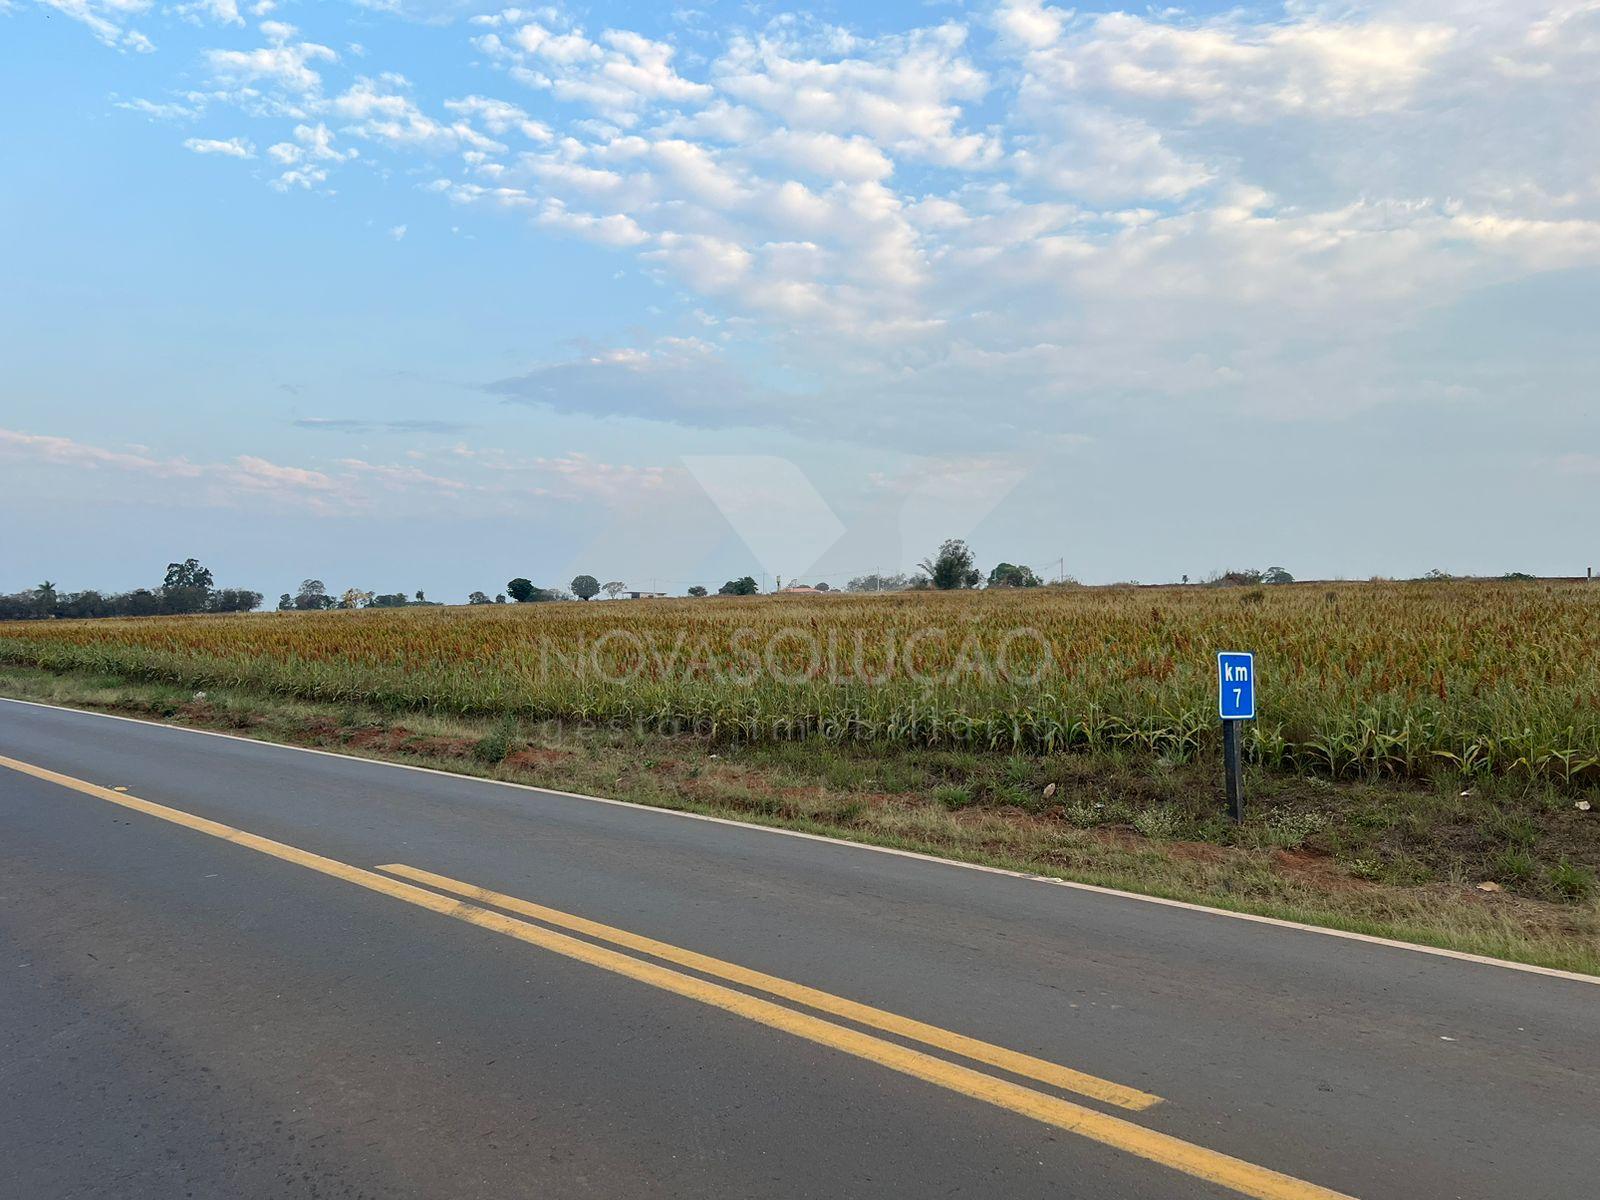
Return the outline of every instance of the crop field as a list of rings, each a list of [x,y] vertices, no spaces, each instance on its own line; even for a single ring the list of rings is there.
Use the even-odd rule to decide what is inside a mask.
[[[1600,588],[1573,582],[1292,585],[1261,588],[1066,589],[847,596],[600,602],[0,624],[0,661],[57,671],[102,672],[202,689],[217,686],[306,701],[365,704],[389,711],[640,723],[756,743],[807,739],[1036,754],[1107,751],[1184,762],[1209,751],[1217,739],[1214,653],[1243,648],[1257,653],[1260,719],[1247,727],[1246,754],[1264,767],[1334,778],[1493,774],[1574,790],[1600,784]]]

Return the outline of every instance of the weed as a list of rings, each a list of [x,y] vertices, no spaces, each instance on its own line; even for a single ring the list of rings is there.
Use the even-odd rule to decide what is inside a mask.
[[[1511,847],[1500,852],[1493,858],[1492,863],[1496,877],[1503,882],[1514,884],[1525,884],[1535,876],[1536,864],[1532,856],[1527,850],[1520,847]]]
[[[1280,809],[1273,812],[1267,821],[1264,833],[1266,844],[1277,848],[1291,850],[1300,848],[1309,838],[1327,827],[1328,819],[1324,814],[1313,811],[1292,811]]]
[[[1136,831],[1148,838],[1158,840],[1170,838],[1176,833],[1180,825],[1180,817],[1176,810],[1168,805],[1140,810],[1133,816],[1132,823]]]
[[[1063,816],[1069,823],[1080,828],[1092,828],[1105,822],[1104,806],[1080,801],[1064,806],[1062,812]]]
[[[1549,873],[1550,886],[1559,895],[1569,901],[1577,902],[1587,899],[1596,888],[1596,877],[1594,872],[1586,868],[1572,864],[1563,859]]]
[[[473,758],[482,763],[489,764],[497,764],[505,760],[510,752],[513,738],[516,731],[514,723],[507,721],[502,721],[487,734],[479,739],[473,744],[471,752]]]

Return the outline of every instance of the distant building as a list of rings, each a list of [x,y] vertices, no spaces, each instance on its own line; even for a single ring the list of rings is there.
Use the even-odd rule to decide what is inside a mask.
[[[813,587],[805,585],[794,585],[792,584],[781,589],[781,594],[814,595],[826,594],[823,590]]]
[[[666,598],[669,593],[658,591],[628,590],[623,592],[619,598],[625,598],[635,600],[641,599],[662,598]]]

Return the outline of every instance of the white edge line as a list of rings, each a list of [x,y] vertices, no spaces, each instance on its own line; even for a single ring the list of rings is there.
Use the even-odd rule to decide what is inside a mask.
[[[1059,878],[936,856],[930,854],[698,813],[460,773],[414,764],[395,762],[146,719],[0,696],[0,701],[150,726],[167,730],[240,741],[254,745],[332,757],[345,761],[420,772],[454,780],[496,785],[524,791],[712,823],[954,867],[1220,917],[1599,986],[1597,976],[1282,919]]]

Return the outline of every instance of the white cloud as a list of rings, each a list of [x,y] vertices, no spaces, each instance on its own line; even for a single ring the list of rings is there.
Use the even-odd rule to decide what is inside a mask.
[[[319,91],[323,80],[311,64],[337,61],[338,54],[327,46],[310,42],[291,43],[286,39],[295,33],[292,27],[268,23],[262,27],[271,45],[248,51],[213,49],[204,52],[213,77],[220,82],[235,86],[263,82],[275,85],[293,93],[307,94]],[[275,25],[270,31],[266,25]]]
[[[40,0],[43,4],[84,25],[99,41],[110,47],[144,53],[154,52],[155,47],[148,37],[127,25],[128,21],[148,13],[152,6],[151,0]]]
[[[272,181],[271,186],[280,191],[296,189],[312,190],[328,179],[328,164],[345,162],[358,157],[359,153],[355,148],[341,149],[335,145],[334,136],[324,123],[319,122],[314,125],[303,123],[295,126],[293,133],[294,141],[275,143],[267,148],[267,154],[277,164],[291,168]]]
[[[161,458],[144,449],[118,451],[64,437],[31,434],[0,428],[0,456],[84,471],[116,471],[153,479],[182,482],[184,488],[169,494],[174,501],[188,503],[200,498],[212,505],[232,506],[260,499],[319,513],[358,511],[369,503],[348,481],[321,471],[278,464],[255,455],[241,455],[226,462],[196,463],[184,458]]]
[[[191,118],[197,115],[197,110],[190,106],[174,102],[154,102],[140,97],[131,100],[115,102],[117,108],[141,113],[155,120],[179,120]]]
[[[225,140],[196,138],[189,138],[184,143],[184,147],[195,153],[205,155],[218,155],[237,158],[253,158],[255,153],[254,147],[246,138],[234,137]]]
[[[1012,161],[1019,178],[1050,191],[1094,203],[1143,199],[1178,200],[1213,179],[1215,173],[1203,164],[1185,159],[1168,145],[1161,132],[1144,120],[1084,106],[1059,106],[1041,120],[1041,133],[1024,137]]]
[[[713,91],[708,85],[683,78],[673,67],[674,47],[627,30],[607,30],[594,42],[579,27],[560,24],[557,15],[546,11],[538,17],[507,9],[496,26],[506,32],[485,34],[474,43],[486,56],[510,69],[513,77],[526,86],[549,91],[560,101],[589,106],[617,122],[631,125],[639,110],[658,103],[683,104],[709,100]]]
[[[279,463],[255,454],[243,454],[218,462],[196,462],[184,457],[163,457],[145,447],[107,448],[69,438],[0,428],[0,459],[72,472],[75,488],[85,489],[98,474],[126,475],[146,481],[140,492],[145,501],[185,506],[240,507],[263,505],[326,516],[393,515],[398,512],[434,513],[441,499],[472,498],[475,512],[522,516],[527,495],[544,495],[609,503],[661,489],[674,473],[664,468],[611,464],[576,452],[549,458],[520,459],[499,448],[479,450],[460,445],[447,456],[455,468],[466,468],[469,477],[416,465],[431,456],[420,450],[408,456],[414,461],[399,465],[341,456],[320,467]],[[415,424],[432,433],[437,422],[396,422],[400,428]]]
[[[477,119],[491,135],[501,136],[513,132],[519,133],[528,140],[543,143],[551,142],[554,136],[547,125],[531,118],[522,108],[507,101],[476,95],[445,101],[446,110],[468,119]]]
[[[827,180],[861,181],[882,179],[893,173],[894,163],[872,140],[859,135],[844,137],[833,133],[797,131],[785,128],[776,130],[755,145],[756,151],[812,176]]]
[[[989,88],[988,78],[963,55],[965,29],[953,23],[869,42],[849,40],[847,53],[829,53],[831,44],[818,45],[778,33],[754,39],[736,37],[712,70],[719,91],[797,129],[842,135],[863,134],[896,155],[966,170],[990,164],[999,156],[999,145],[987,134],[962,130],[960,101],[980,100]]]
[[[659,466],[607,463],[582,452],[570,451],[561,456],[535,458],[526,468],[541,478],[540,489],[549,494],[572,499],[594,499],[608,506],[633,510],[642,502],[654,502],[675,481],[675,474],[671,469]]]
[[[648,240],[648,235],[631,217],[620,213],[598,215],[590,213],[571,211],[558,200],[548,200],[539,215],[539,224],[573,233],[605,245],[619,248],[635,246]]]
[[[377,78],[359,77],[347,90],[328,102],[325,108],[330,115],[349,123],[345,129],[361,138],[387,143],[394,147],[436,151],[470,148],[492,153],[504,153],[508,147],[478,132],[465,119],[446,124],[427,115],[405,92],[407,81],[397,75],[385,75]]]
[[[417,490],[447,495],[459,494],[473,490],[473,486],[467,482],[434,474],[412,466],[377,464],[354,458],[343,458],[336,461],[337,465],[365,480],[373,481],[389,492],[403,492]]]
[[[408,226],[404,224],[400,224],[394,226],[389,229],[389,235],[391,239],[398,242],[404,239],[407,233]]]
[[[1056,42],[1061,35],[1070,13],[1043,3],[1039,0],[1002,0],[993,13],[992,23],[1003,39],[1026,49],[1040,49]]]
[[[198,23],[208,20],[221,24],[244,25],[244,20],[240,13],[237,0],[191,0],[191,2],[178,4],[174,6],[172,11],[178,15]]]
[[[0,428],[0,450],[15,458],[35,459],[56,464],[93,469],[104,467],[148,472],[168,477],[193,477],[202,469],[182,459],[158,460],[142,452],[116,451],[79,442],[63,437],[29,434],[14,430]]]
[[[310,191],[319,187],[328,180],[328,170],[313,166],[298,166],[284,172],[271,181],[270,185],[275,191],[288,192],[296,189]]]
[[[440,90],[381,69],[325,90],[317,71],[334,53],[271,21],[256,52],[212,51],[217,78],[237,89],[193,104],[232,104],[274,128],[261,138],[282,190],[322,186],[354,137],[379,178],[423,177],[427,191],[614,249],[664,286],[660,306],[717,308],[717,345],[745,352],[706,363],[652,344],[640,355],[542,368],[632,404],[665,379],[664,408],[690,410],[683,381],[707,379],[793,425],[845,417],[867,433],[961,425],[975,395],[1005,395],[1018,431],[1076,403],[1236,403],[1282,414],[1347,411],[1404,397],[1396,334],[1462,297],[1552,270],[1600,265],[1600,159],[1593,136],[1600,82],[1600,6],[1591,1],[1474,5],[1468,19],[1449,0],[1362,0],[1340,7],[1296,3],[1268,21],[1247,9],[1200,17],[1173,10],[1078,14],[1040,0],[1006,0],[981,16],[870,37],[795,14],[687,51],[628,29],[587,30],[557,9],[508,9],[471,19],[479,67],[523,88],[516,100]],[[806,412],[772,389],[730,387],[739,360],[812,396]]]
[[[1024,43],[1027,68],[1040,84],[1065,92],[1108,93],[1142,101],[1180,103],[1200,118],[1260,122],[1278,114],[1303,112],[1333,117],[1359,117],[1403,107],[1428,76],[1431,67],[1456,36],[1448,22],[1368,19],[1331,21],[1312,16],[1280,23],[1252,24],[1234,14],[1193,24],[1115,12],[1099,15],[1068,34],[1058,19],[1056,37],[1045,39],[1041,27]]]

